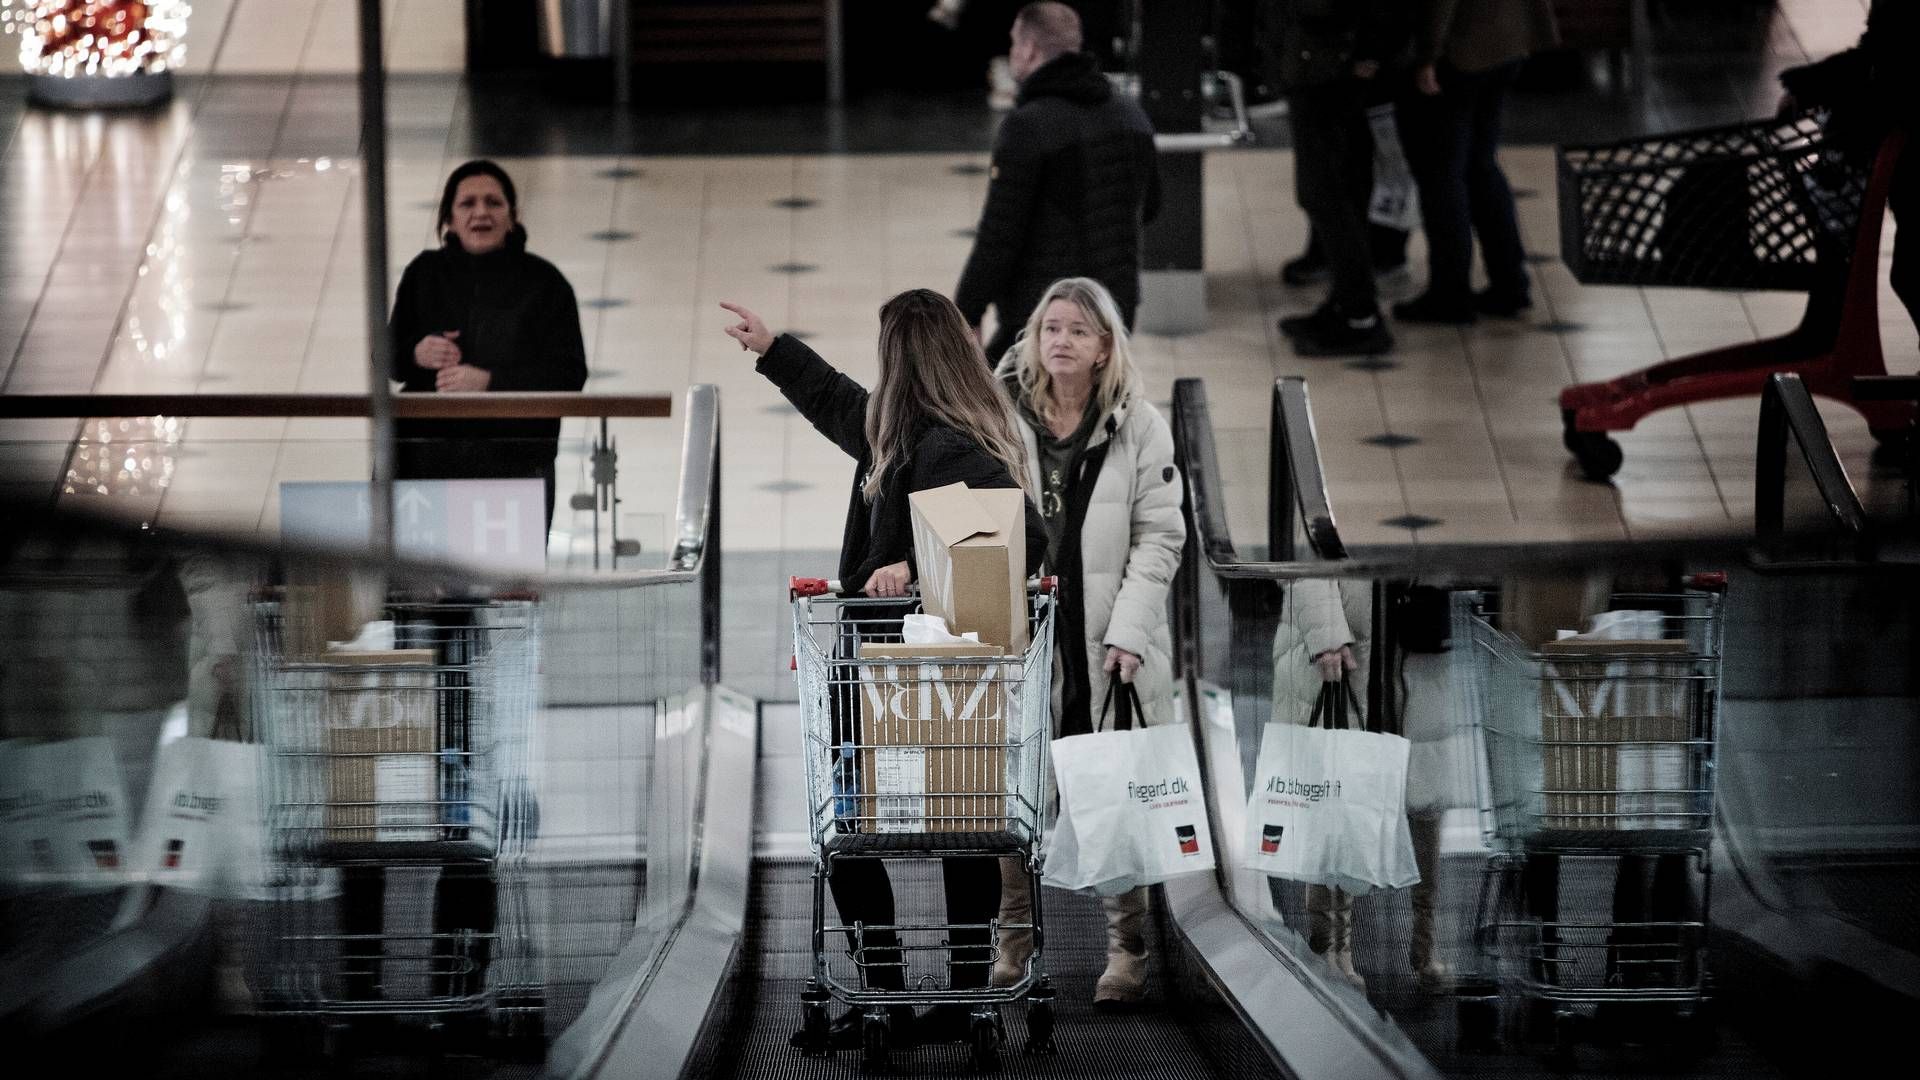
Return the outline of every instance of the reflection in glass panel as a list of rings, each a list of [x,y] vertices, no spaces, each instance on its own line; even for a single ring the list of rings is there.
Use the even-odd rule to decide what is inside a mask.
[[[590,992],[651,912],[676,909],[687,897],[701,736],[698,584],[555,586],[535,595],[477,582],[229,548],[216,542],[15,522],[0,551],[0,1018],[52,1036],[85,1023],[165,1019],[165,1031],[140,1047],[142,1068],[253,1076],[268,1068],[267,1021],[286,1018],[317,1037],[322,1019],[377,1014],[443,1020],[475,1036],[464,1045],[492,1057],[534,1054],[583,1012]],[[377,1057],[414,1052],[376,1039],[359,1051]]]
[[[1441,1069],[1488,1066],[1461,1046],[1510,1055],[1517,1069],[1558,1044],[1578,1064],[1662,1060],[1719,1046],[1699,1067],[1735,1060],[1755,1076],[1806,1068],[1772,1019],[1785,1012],[1838,1023],[1857,1047],[1893,1036],[1880,1022],[1920,995],[1901,975],[1916,954],[1909,898],[1920,873],[1920,797],[1911,766],[1920,750],[1920,691],[1913,626],[1920,593],[1897,569],[1704,576],[1673,565],[1558,573],[1431,572],[1424,583],[1318,579],[1235,583],[1201,592],[1230,637],[1208,648],[1233,658],[1200,714],[1210,733],[1233,733],[1236,755],[1213,754],[1213,777],[1238,779],[1245,803],[1215,792],[1232,902],[1318,971],[1332,994],[1381,1007]]]

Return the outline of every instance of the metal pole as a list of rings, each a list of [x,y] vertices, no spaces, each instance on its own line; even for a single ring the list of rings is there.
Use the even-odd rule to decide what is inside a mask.
[[[616,0],[611,9],[611,33],[614,67],[615,89],[615,103],[622,107],[630,106],[632,99],[632,75],[633,47],[629,8],[630,0]]]
[[[360,73],[359,82],[367,329],[370,349],[369,385],[371,429],[370,547],[377,556],[388,556],[394,549],[394,422],[391,384],[393,368],[387,306],[386,129],[381,0],[359,0]]]

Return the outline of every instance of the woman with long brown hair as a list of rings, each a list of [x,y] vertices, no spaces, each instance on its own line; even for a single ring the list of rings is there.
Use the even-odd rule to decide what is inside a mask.
[[[773,335],[755,313],[734,303],[720,305],[740,318],[726,333],[760,358],[756,366],[804,417],[857,462],[844,530],[839,575],[843,591],[875,597],[905,597],[915,579],[908,495],[962,481],[972,488],[1027,488],[1025,454],[1010,398],[988,371],[967,325],[949,298],[920,288],[891,298],[880,310],[879,379],[871,392],[835,369],[791,334]],[[893,893],[883,860],[845,859],[832,862],[828,885],[845,924],[895,925]],[[999,865],[992,856],[943,859],[946,909],[951,924],[985,926],[998,914],[1001,893]],[[888,1010],[894,1045],[962,1039],[967,1035],[967,1011],[961,1006],[939,1006],[917,1022],[907,1007]],[[987,931],[953,931],[949,985],[956,989],[982,987],[988,980]],[[866,931],[866,983],[875,990],[905,990],[900,954],[874,951],[898,944],[892,931]],[[1046,528],[1029,497],[1026,515],[1027,574],[1036,573],[1046,548]],[[834,1047],[858,1047],[861,1039],[860,1010],[850,1010],[831,1026]],[[842,723],[843,702],[835,700],[835,723]]]

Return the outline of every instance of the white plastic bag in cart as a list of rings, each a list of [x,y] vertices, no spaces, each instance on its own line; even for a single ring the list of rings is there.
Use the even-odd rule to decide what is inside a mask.
[[[1189,873],[1213,870],[1215,863],[1191,730],[1184,724],[1131,728],[1130,715],[1138,708],[1137,693],[1130,684],[1120,684],[1124,715],[1113,730],[1066,737],[1052,741],[1052,758],[1059,795],[1059,820],[1047,845],[1042,878],[1044,884],[1074,891],[1113,895]]]
[[[48,742],[12,740],[0,744],[0,877],[13,887],[31,888],[55,885],[68,890],[97,890],[119,887],[125,881],[129,826],[125,791],[111,740],[101,736]]]
[[[272,899],[265,836],[267,821],[259,794],[266,753],[264,745],[187,736],[166,743],[159,751],[132,859],[132,867],[152,884],[241,899]]]
[[[1345,683],[1325,683],[1308,726],[1282,722],[1266,724],[1246,817],[1246,867],[1269,875],[1310,884],[1334,886],[1359,896],[1378,888],[1403,888],[1419,881],[1404,804],[1409,745],[1403,737],[1345,728],[1343,703]],[[1330,711],[1340,714],[1321,727],[1318,722]]]

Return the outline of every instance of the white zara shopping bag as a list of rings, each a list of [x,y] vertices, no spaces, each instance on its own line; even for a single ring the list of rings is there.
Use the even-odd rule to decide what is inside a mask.
[[[267,899],[273,896],[266,883],[269,875],[265,838],[267,822],[260,796],[266,751],[264,745],[186,736],[164,744],[159,752],[132,860],[133,869],[153,884],[242,899]]]
[[[0,877],[16,887],[33,888],[53,883],[70,890],[109,889],[124,883],[129,832],[126,794],[111,740],[100,736],[56,741],[10,740],[0,745]]]
[[[1047,886],[1111,896],[1188,873],[1213,870],[1215,861],[1191,729],[1183,723],[1156,727],[1098,732],[1061,738],[1050,744],[1059,797],[1059,819],[1047,847],[1042,879]]]
[[[1312,884],[1334,886],[1359,896],[1378,888],[1400,888],[1419,882],[1404,803],[1410,744],[1399,736],[1335,727],[1271,723],[1265,729],[1246,818],[1246,867],[1272,876]],[[1322,692],[1322,703],[1331,694],[1345,693],[1344,689]]]

